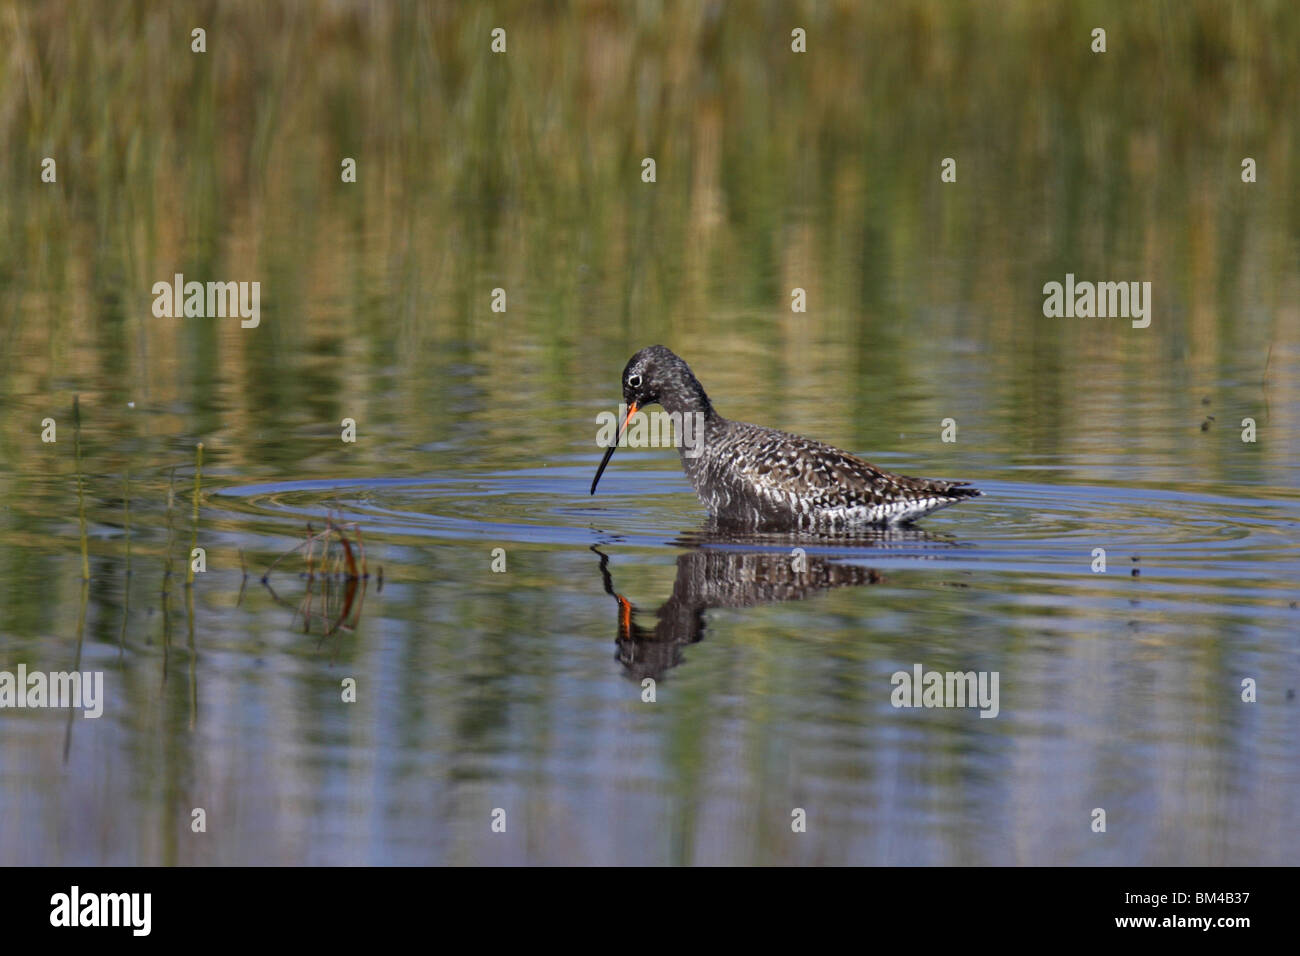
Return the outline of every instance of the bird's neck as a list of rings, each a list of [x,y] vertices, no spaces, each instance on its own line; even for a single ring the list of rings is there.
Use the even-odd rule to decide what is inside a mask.
[[[685,471],[694,485],[701,464],[705,461],[703,453],[725,421],[715,411],[701,384],[688,372],[669,388],[660,392],[660,403],[667,413],[677,420],[678,451]]]
[[[689,370],[680,379],[661,391],[659,398],[660,404],[667,412],[681,414],[702,413],[706,422],[716,418],[716,413],[703,387]]]

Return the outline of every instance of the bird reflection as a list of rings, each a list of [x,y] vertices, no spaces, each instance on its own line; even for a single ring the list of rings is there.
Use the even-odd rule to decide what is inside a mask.
[[[798,600],[835,588],[874,584],[885,580],[878,570],[853,562],[864,558],[863,552],[896,547],[952,547],[955,541],[914,529],[873,529],[851,537],[833,536],[727,533],[711,522],[699,531],[680,537],[671,545],[690,549],[678,557],[673,593],[657,611],[653,628],[637,623],[638,609],[615,589],[607,555],[594,545],[605,590],[618,604],[617,657],[630,680],[661,679],[666,672],[682,662],[684,648],[701,640],[705,630],[704,614],[708,609],[745,607],[772,602]]]

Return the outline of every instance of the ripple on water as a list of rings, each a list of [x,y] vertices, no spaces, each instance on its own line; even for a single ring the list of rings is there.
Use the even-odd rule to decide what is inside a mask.
[[[1130,565],[1172,576],[1300,578],[1300,504],[1289,491],[1256,500],[1175,490],[980,481],[987,496],[938,513],[920,524],[923,535],[850,541],[753,537],[744,541],[699,540],[707,518],[680,473],[626,471],[614,476],[596,497],[589,496],[590,468],[557,467],[468,476],[279,482],[232,486],[212,494],[209,504],[223,503],[233,520],[257,518],[261,528],[295,535],[306,522],[330,517],[359,523],[370,538],[449,540],[481,539],[568,547],[606,542],[650,548],[678,548],[703,545],[785,549],[797,542],[822,551],[872,549],[877,559],[902,560],[946,550],[945,558],[974,569],[1074,573],[1091,563],[1094,548],[1105,548],[1110,571]]]

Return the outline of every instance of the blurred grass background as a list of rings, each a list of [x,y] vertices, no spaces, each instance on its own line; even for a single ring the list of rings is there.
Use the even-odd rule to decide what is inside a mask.
[[[830,427],[831,437],[868,444],[898,431],[854,424],[888,397],[960,377],[974,355],[985,407],[1065,422],[1101,412],[1124,418],[1137,390],[1261,379],[1268,349],[1296,342],[1300,8],[1289,2],[529,3],[232,3],[7,3],[0,10],[0,393],[45,408],[80,390],[89,406],[140,401],[157,410],[156,434],[216,438],[215,454],[268,455],[266,409],[296,426],[364,415],[399,444],[422,415],[425,434],[450,430],[459,361],[482,407],[557,409],[615,396],[617,371],[634,348],[665,340],[735,395],[758,377],[793,409],[780,424]],[[1069,271],[1084,279],[1153,281],[1155,325],[1141,333],[1123,321],[1043,319],[1041,285]],[[262,327],[253,334],[231,321],[154,319],[150,286],[178,272],[192,279],[262,281]],[[799,405],[806,393],[848,398],[827,422]],[[0,454],[15,455],[31,424],[8,419]],[[1293,362],[1274,359],[1273,386],[1294,396]],[[1087,395],[1104,363],[1120,395]],[[789,311],[792,288],[808,290],[809,314]],[[58,184],[39,182],[44,156],[58,160]],[[490,30],[507,29],[507,54],[490,53]],[[1259,183],[1241,183],[1242,157],[1258,161]],[[939,162],[957,159],[958,183],[940,183]],[[342,158],[357,159],[358,183],[340,182]],[[1107,29],[1108,53],[1091,53],[1091,29]],[[509,293],[506,316],[488,309],[496,286]],[[807,54],[791,53],[793,27],[807,30]],[[192,28],[206,29],[207,53],[190,52]],[[657,183],[640,182],[644,156],[657,160]]]

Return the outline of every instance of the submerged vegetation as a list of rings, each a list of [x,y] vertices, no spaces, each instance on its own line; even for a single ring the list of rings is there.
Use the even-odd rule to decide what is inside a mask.
[[[300,618],[303,632],[308,634],[314,626],[324,637],[343,631],[352,632],[360,619],[365,595],[370,578],[361,528],[358,524],[327,519],[325,527],[317,532],[309,523],[305,540],[275,560],[260,579],[277,603],[294,608],[295,618]],[[272,573],[283,561],[299,554],[305,567],[297,572],[305,584],[305,593],[296,605],[281,596],[273,586]]]

